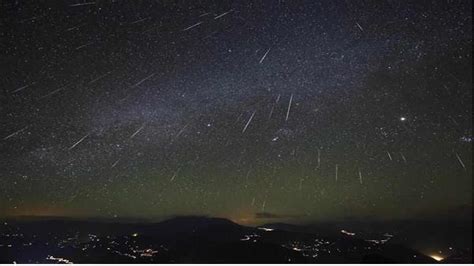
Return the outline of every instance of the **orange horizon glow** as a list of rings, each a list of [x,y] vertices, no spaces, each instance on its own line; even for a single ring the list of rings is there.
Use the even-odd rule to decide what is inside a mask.
[[[440,261],[444,260],[444,257],[443,257],[438,254],[433,254],[428,256],[439,262]]]
[[[44,217],[73,217],[71,218],[81,217],[84,213],[78,210],[77,210],[55,206],[33,205],[23,206],[20,207],[7,209],[5,212],[5,217],[19,217],[23,216]]]

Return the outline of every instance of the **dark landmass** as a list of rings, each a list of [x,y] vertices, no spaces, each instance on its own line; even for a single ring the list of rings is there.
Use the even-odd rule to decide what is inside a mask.
[[[53,218],[43,218],[21,217],[23,218],[6,220],[1,224],[0,247],[0,263],[7,263],[135,263],[433,263],[437,261],[424,253],[411,248],[413,243],[409,236],[417,237],[421,234],[413,234],[412,229],[419,228],[422,222],[415,222],[404,228],[401,221],[397,232],[376,233],[382,228],[387,229],[394,226],[365,223],[366,228],[360,224],[351,228],[341,229],[342,224],[325,224],[300,226],[285,224],[270,224],[259,227],[242,226],[225,219],[201,217],[177,217],[157,223],[145,223],[115,222],[103,220],[93,221]],[[472,249],[459,240],[457,246],[453,245],[450,255],[446,257],[446,262],[455,263],[472,262]],[[454,231],[461,229],[452,223]],[[433,229],[425,226],[423,232]],[[433,227],[443,225],[434,223]],[[437,230],[445,232],[451,230]]]

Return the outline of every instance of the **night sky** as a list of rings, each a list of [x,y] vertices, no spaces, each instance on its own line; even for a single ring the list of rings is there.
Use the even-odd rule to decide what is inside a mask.
[[[207,0],[104,1],[100,0],[28,1],[1,2],[0,187],[0,216],[33,215],[87,217],[157,219],[177,215],[205,215],[229,218],[240,223],[258,223],[270,220],[328,221],[346,218],[411,219],[441,215],[447,211],[465,206],[472,209],[472,1],[455,0],[421,1]]]

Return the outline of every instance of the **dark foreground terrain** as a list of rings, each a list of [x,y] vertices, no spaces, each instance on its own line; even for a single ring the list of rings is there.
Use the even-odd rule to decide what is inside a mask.
[[[109,221],[80,221],[65,219],[21,219],[2,221],[0,228],[0,263],[182,263],[409,263],[435,263],[442,258],[442,262],[461,263],[472,262],[472,250],[467,243],[461,247],[449,247],[448,251],[440,250],[438,254],[425,254],[408,247],[404,242],[417,242],[409,239],[417,234],[409,231],[419,226],[414,224],[410,226],[397,225],[391,232],[375,233],[383,227],[375,224],[364,226],[353,224],[353,230],[341,229],[339,225],[299,226],[284,224],[271,224],[260,227],[245,227],[224,219],[196,217],[180,217],[153,224],[139,223],[113,223]],[[461,230],[471,230],[470,225],[465,225],[468,229],[457,228]],[[424,225],[425,230],[430,230],[430,225]],[[440,225],[430,224],[434,228]]]

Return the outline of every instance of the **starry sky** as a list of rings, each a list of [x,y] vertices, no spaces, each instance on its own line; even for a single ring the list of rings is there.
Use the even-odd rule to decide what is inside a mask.
[[[412,1],[214,0],[79,0],[25,1],[17,0],[1,2],[0,182],[0,216],[33,215],[86,217],[159,219],[175,215],[204,215],[225,217],[241,223],[257,223],[270,220],[327,221],[347,218],[408,219],[438,215],[461,206],[472,208],[472,26],[471,2],[459,0]]]

